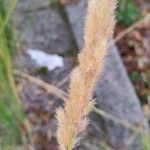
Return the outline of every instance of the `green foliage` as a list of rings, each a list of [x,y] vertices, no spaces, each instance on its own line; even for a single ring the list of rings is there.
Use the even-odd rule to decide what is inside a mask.
[[[118,21],[118,22],[126,26],[130,26],[131,25],[135,22],[141,18],[141,15],[139,10],[138,7],[133,0],[120,0],[118,11],[118,17],[117,15]]]
[[[133,72],[132,72],[130,76],[131,80],[135,83],[138,83],[142,81],[143,80],[141,74],[139,72],[135,71]]]
[[[150,136],[148,135],[142,134],[144,135],[141,135],[143,146],[143,150],[150,150]]]
[[[14,34],[12,28],[11,23],[11,19],[10,19],[16,4],[16,0],[11,1],[5,0],[0,0],[0,137],[0,144],[3,150],[5,146],[18,144],[21,140],[21,126],[23,122],[24,116],[23,112],[21,110],[21,106],[19,98],[16,89],[12,71],[12,58],[13,58],[17,48],[15,42]]]

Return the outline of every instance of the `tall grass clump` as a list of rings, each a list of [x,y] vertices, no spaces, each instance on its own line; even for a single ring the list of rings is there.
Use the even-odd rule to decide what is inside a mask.
[[[17,143],[18,145],[21,141],[22,132],[21,129],[21,125],[23,121],[24,117],[24,115],[21,109],[21,104],[17,93],[14,79],[12,69],[12,61],[16,52],[17,48],[16,46],[15,39],[12,27],[11,17],[16,4],[16,0],[0,0],[0,149],[7,149],[7,147],[11,146],[11,150]]]
[[[83,49],[80,53],[78,57],[79,66],[75,68],[72,72],[71,79],[71,83],[69,93],[69,99],[65,104],[64,108],[59,108],[57,111],[58,129],[57,133],[58,141],[60,148],[60,150],[71,150],[78,144],[80,137],[81,133],[85,130],[88,124],[88,120],[87,116],[94,106],[95,102],[92,98],[92,94],[95,88],[96,83],[101,76],[104,66],[105,58],[108,53],[109,41],[113,34],[115,23],[115,19],[114,10],[116,7],[116,0],[89,0],[88,5],[88,14],[86,20],[85,28],[84,45]]]

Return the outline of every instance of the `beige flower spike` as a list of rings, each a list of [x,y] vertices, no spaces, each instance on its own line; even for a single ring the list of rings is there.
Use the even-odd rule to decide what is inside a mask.
[[[83,131],[85,131],[88,124],[87,116],[94,106],[96,102],[92,100],[92,94],[95,88],[97,82],[101,75],[103,71],[106,57],[108,53],[109,41],[113,34],[115,23],[115,18],[114,11],[116,7],[116,0],[88,0],[88,14],[86,19],[85,30],[84,42],[84,46],[78,57],[79,66],[75,68],[72,72],[71,79],[71,83],[69,93],[69,99],[65,104],[64,108],[59,108],[57,111],[58,128],[57,132],[57,136],[60,150],[71,150],[75,147],[79,140],[78,137]]]

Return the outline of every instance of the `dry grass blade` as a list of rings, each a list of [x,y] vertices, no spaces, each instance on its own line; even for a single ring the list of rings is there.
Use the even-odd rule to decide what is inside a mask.
[[[150,20],[150,14],[147,14],[143,19],[138,21],[132,25],[122,32],[115,38],[114,42],[117,42],[121,39],[127,34],[131,32],[141,25],[142,23]]]
[[[101,116],[106,119],[115,121],[116,123],[120,124],[129,129],[135,132],[136,133],[144,133],[143,128],[139,128],[135,127],[129,123],[128,122],[128,121],[120,119],[108,113],[107,113],[100,109],[96,108],[94,108],[94,111]]]
[[[63,85],[69,81],[70,75],[70,74],[65,77],[55,85],[59,88],[63,86]]]
[[[55,86],[47,83],[30,75],[27,74],[20,71],[15,70],[15,72],[14,70],[15,75],[19,76],[37,85],[40,87],[41,87],[47,91],[47,92],[52,94],[61,99],[64,101],[68,100],[67,99],[67,94],[63,91]]]

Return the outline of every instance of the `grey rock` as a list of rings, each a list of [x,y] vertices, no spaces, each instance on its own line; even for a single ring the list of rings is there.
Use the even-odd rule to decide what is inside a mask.
[[[97,98],[99,107],[105,111],[115,116],[116,117],[126,121],[133,125],[137,126],[145,124],[144,123],[144,118],[140,103],[138,98],[136,95],[132,85],[129,79],[122,63],[116,47],[113,47],[110,51],[110,53],[106,62],[105,70],[102,78],[98,85],[96,93]],[[120,149],[125,146],[131,136],[131,131],[128,130],[124,127],[120,125],[119,124],[109,120],[105,120],[105,125],[107,129],[107,140],[110,144],[116,148]],[[138,150],[141,149],[139,145],[136,148],[137,143],[133,142],[134,144],[127,149],[136,149]]]
[[[30,11],[37,10],[35,9],[40,9],[40,8],[49,6],[50,2],[49,0],[43,0],[45,1],[41,0],[19,0],[17,4],[17,8],[20,12],[25,11],[25,12]]]
[[[30,48],[43,50],[49,53],[65,53],[73,48],[73,41],[72,36],[68,29],[68,27],[61,14],[57,5],[53,5],[55,6],[51,6],[46,9],[32,12],[24,13],[20,13],[17,9],[14,17],[14,21],[16,25],[17,30],[20,36],[20,40],[22,43],[23,50],[24,49]]]
[[[22,52],[18,54],[15,59],[14,62],[16,69],[17,69],[25,73],[29,73],[30,74],[36,72],[36,71],[38,68],[38,67],[34,61],[25,53],[23,52],[22,54]]]
[[[65,6],[65,9],[68,15],[68,18],[72,28],[72,30],[74,34],[76,40],[76,44],[77,43],[79,48],[81,49],[83,45],[84,41],[83,42],[84,28],[84,21],[86,16],[87,0],[80,0],[76,3],[75,3],[68,5]]]
[[[122,119],[127,121],[133,125],[137,126],[139,125],[143,125],[144,119],[143,113],[140,104],[139,100],[130,81],[123,65],[117,49],[116,47],[112,47],[106,63],[105,70],[101,79],[97,87],[97,89],[95,95],[97,99],[98,105],[100,108],[107,112],[112,114],[118,118]],[[68,18],[72,26],[73,31],[79,47],[81,49],[83,45],[84,23],[87,5],[87,0],[82,0],[75,4],[68,5],[65,7],[67,14],[68,12]],[[99,124],[99,127],[104,128],[105,128],[105,137],[107,137],[105,140],[116,149],[122,149],[126,144],[126,143],[131,135],[131,132],[127,129],[118,124],[111,120],[107,120],[103,117],[103,124]],[[142,149],[140,145],[135,139],[128,148],[130,150],[138,150]]]

